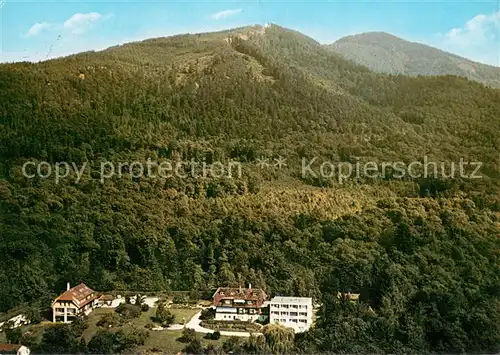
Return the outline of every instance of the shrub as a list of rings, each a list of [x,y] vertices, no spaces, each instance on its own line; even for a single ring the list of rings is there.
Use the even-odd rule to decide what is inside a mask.
[[[221,335],[220,331],[217,330],[212,333],[207,333],[205,337],[205,339],[214,340],[219,340],[221,336]]]
[[[188,328],[184,328],[182,334],[181,338],[179,340],[185,343],[189,343],[195,340],[196,338],[196,333],[194,329]]]
[[[235,352],[239,352],[243,346],[243,342],[239,337],[233,336],[224,342],[222,347],[224,352],[226,353]]]
[[[260,331],[262,326],[260,324],[244,321],[231,321],[209,320],[204,320],[201,322],[201,326],[207,328],[217,330],[240,331]]]
[[[6,338],[9,343],[16,344],[20,343],[21,340],[23,336],[20,326],[16,328],[6,328],[5,331]]]
[[[200,317],[201,320],[211,320],[215,318],[215,309],[213,308],[209,308],[202,310]]]
[[[145,341],[149,335],[147,331],[134,328],[128,334],[121,330],[115,333],[105,330],[101,330],[96,333],[88,343],[88,352],[96,354],[110,354],[128,351],[136,346],[144,345]]]
[[[86,317],[81,317],[77,318],[71,323],[71,327],[75,334],[80,335],[88,328],[87,317],[85,316]]]
[[[196,339],[193,339],[183,350],[183,352],[187,354],[202,354],[204,353],[204,349],[202,344],[201,344],[200,340]]]
[[[148,332],[142,329],[135,328],[125,334],[118,332],[117,335],[118,336],[116,340],[120,343],[120,347],[119,351],[127,350],[137,346],[145,345],[144,344],[149,334]]]
[[[123,317],[127,319],[131,319],[139,317],[142,312],[141,311],[141,307],[136,305],[128,304],[124,304],[122,303],[117,307],[115,311],[121,315]]]
[[[220,330],[219,332],[218,330],[213,333],[212,334],[212,339],[215,340],[219,340],[221,336]]]
[[[175,304],[185,304],[189,303],[189,297],[186,295],[176,295],[175,297],[174,295],[172,302]]]
[[[121,321],[120,317],[115,313],[106,313],[108,314],[104,314],[96,324],[97,326],[107,328],[119,325]]]
[[[79,341],[78,339],[81,335],[73,328],[71,324],[57,324],[53,326],[46,328],[44,332],[37,352],[42,353],[68,354],[77,352],[79,347]]]
[[[112,354],[114,351],[115,334],[111,332],[103,330],[100,330],[92,337],[87,346],[89,353],[94,354]]]
[[[174,323],[175,321],[175,315],[172,314],[164,302],[158,304],[156,312],[156,316],[153,319],[154,321],[163,325],[164,326],[168,326]]]
[[[143,312],[147,312],[149,309],[150,308],[149,305],[144,303],[144,304],[141,305],[141,311]]]

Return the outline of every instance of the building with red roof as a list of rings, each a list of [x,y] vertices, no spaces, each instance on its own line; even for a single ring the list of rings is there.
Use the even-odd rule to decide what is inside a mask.
[[[0,354],[16,354],[21,345],[15,344],[0,344]]]
[[[261,289],[252,289],[251,285],[247,288],[239,288],[219,287],[213,295],[213,304],[216,308],[215,320],[221,320],[232,321],[236,320],[245,321],[254,321],[258,319],[261,314],[261,309],[267,297],[266,293]]]
[[[96,308],[98,296],[94,290],[82,283],[74,287],[70,288],[69,282],[67,285],[67,290],[54,300],[52,304],[53,318],[53,322],[61,322],[68,323],[73,321],[77,317],[84,315],[88,315],[92,310]]]

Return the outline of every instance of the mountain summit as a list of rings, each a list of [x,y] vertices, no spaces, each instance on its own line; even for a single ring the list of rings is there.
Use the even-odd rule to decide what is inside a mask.
[[[408,41],[384,32],[369,32],[356,35],[348,36],[342,38],[327,47],[341,54],[347,58],[378,72],[394,74],[417,75],[457,75],[495,87],[500,87],[500,68],[472,61],[450,53],[419,43]]]

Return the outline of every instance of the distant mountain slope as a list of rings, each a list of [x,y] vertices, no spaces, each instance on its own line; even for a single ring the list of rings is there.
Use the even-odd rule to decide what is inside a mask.
[[[389,34],[381,32],[369,32],[342,38],[327,47],[334,50],[357,63],[368,67],[376,72],[396,74],[417,75],[454,75],[461,76],[496,87],[500,87],[500,69],[489,65],[478,63],[426,45],[414,42],[410,42]]]

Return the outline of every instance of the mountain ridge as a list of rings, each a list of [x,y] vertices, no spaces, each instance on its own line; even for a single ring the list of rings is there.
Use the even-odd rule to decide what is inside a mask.
[[[412,42],[385,32],[367,32],[341,38],[335,42],[326,46],[350,59],[375,71],[383,73],[411,75],[457,75],[495,87],[500,87],[500,68],[494,66],[473,61],[455,54],[444,51],[434,47],[417,42]]]

